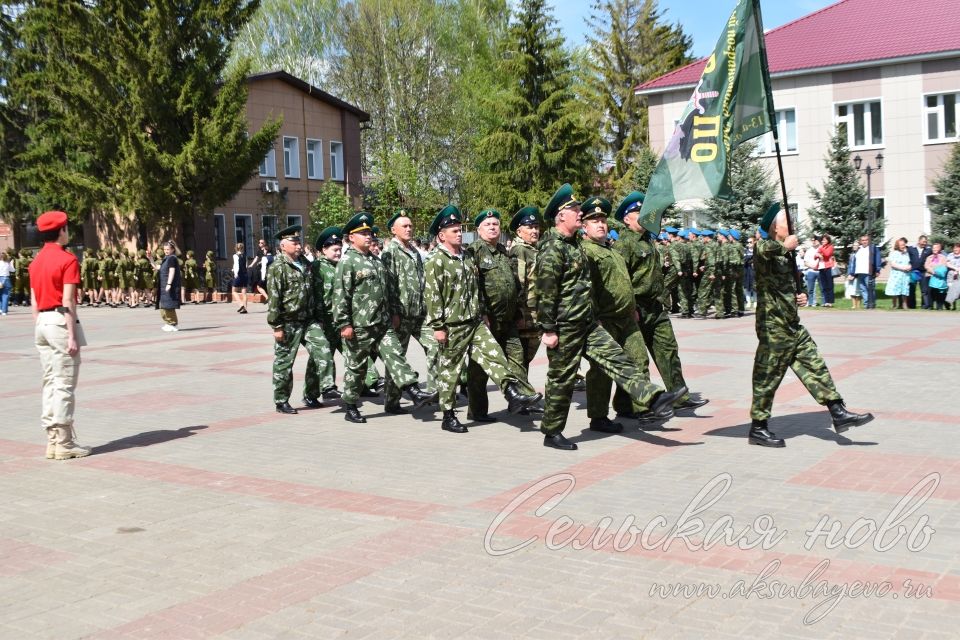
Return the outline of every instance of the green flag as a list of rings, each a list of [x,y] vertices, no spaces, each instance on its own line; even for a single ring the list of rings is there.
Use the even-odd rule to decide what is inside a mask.
[[[650,180],[640,214],[640,222],[646,229],[659,233],[662,213],[678,200],[731,196],[728,181],[727,160],[731,152],[743,142],[771,130],[773,108],[760,13],[759,0],[739,0],[676,126],[673,134]]]

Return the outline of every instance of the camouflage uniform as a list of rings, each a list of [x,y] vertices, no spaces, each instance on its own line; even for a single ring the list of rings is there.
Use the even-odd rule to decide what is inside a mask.
[[[641,372],[648,372],[649,363],[645,344],[637,322],[636,307],[629,273],[622,255],[607,243],[601,244],[586,238],[581,244],[589,264],[592,286],[592,293],[598,319],[602,326],[633,361]],[[612,380],[594,363],[586,374],[586,391],[588,415],[591,419],[604,418],[608,413]],[[617,387],[614,394],[613,407],[618,414],[625,415],[634,412],[633,399],[622,389]]]
[[[680,308],[680,282],[681,278],[679,274],[682,270],[682,262],[685,252],[682,240],[677,237],[664,248],[664,284],[665,306],[671,310],[675,307]]]
[[[536,277],[537,321],[544,332],[555,332],[558,337],[558,347],[547,350],[549,365],[546,384],[545,407],[541,429],[547,437],[561,432],[565,426],[576,374],[581,358],[585,357],[610,377],[644,408],[648,407],[656,394],[662,390],[651,382],[609,334],[597,322],[591,295],[591,279],[587,260],[577,236],[566,238],[552,228],[544,235],[538,256]]]
[[[217,265],[212,252],[208,252],[203,265],[204,271],[204,281],[205,287],[209,290],[213,290],[217,288]]]
[[[675,251],[678,262],[678,269],[683,275],[678,276],[678,303],[680,307],[680,313],[688,316],[693,314],[695,298],[695,277],[694,272],[699,254],[694,252],[694,246],[689,240],[680,240],[675,243],[676,247]]]
[[[184,262],[183,279],[183,286],[186,291],[191,292],[200,288],[199,284],[200,282],[197,262],[192,251],[187,253],[187,258]]]
[[[97,289],[97,274],[98,266],[92,249],[86,249],[84,253],[84,258],[81,264],[81,279],[84,292]],[[88,302],[92,302],[90,299]]]
[[[145,250],[140,249],[138,252],[136,263],[136,287],[141,290],[145,290],[151,287],[151,283],[153,270],[148,259],[147,259]]]
[[[424,261],[415,247],[405,247],[394,237],[385,246],[380,257],[385,270],[389,313],[393,317],[399,317],[399,325],[395,332],[403,353],[406,354],[411,337],[417,340],[424,349],[427,359],[427,390],[436,391],[433,376],[437,366],[439,347],[429,326],[425,323],[426,307],[423,297],[424,293]],[[384,394],[384,407],[398,407],[401,395],[400,389],[387,373]]]
[[[740,241],[731,239],[728,243],[729,256],[728,261],[729,278],[731,282],[731,310],[735,313],[742,315],[745,308],[745,299],[743,289],[744,265],[744,248]]]
[[[354,331],[354,339],[341,341],[345,362],[343,403],[356,406],[365,384],[364,378],[369,372],[372,363],[371,359],[378,351],[388,373],[401,389],[417,382],[418,376],[405,360],[405,354],[391,325],[387,307],[386,280],[382,262],[376,257],[348,247],[337,265],[335,277],[333,317],[335,330],[339,331],[350,325]]]
[[[14,267],[14,281],[13,294],[17,296],[21,305],[29,305],[31,301],[29,268],[33,258],[31,250],[26,249],[22,249],[18,258],[16,259]]]
[[[478,238],[467,249],[477,269],[479,281],[480,314],[486,317],[491,334],[503,353],[510,373],[520,382],[523,394],[537,393],[527,381],[523,347],[519,337],[518,321],[521,317],[519,307],[519,284],[514,273],[510,258],[504,246],[500,244],[492,246]],[[476,360],[471,359],[468,366],[467,381],[469,416],[484,416],[488,414],[487,376]]]
[[[540,346],[541,333],[537,325],[535,316],[534,273],[538,248],[525,242],[520,238],[516,237],[509,253],[513,270],[519,284],[518,305],[523,323],[523,328],[517,330],[523,352],[523,364],[525,372],[529,370],[529,365],[535,356]]]
[[[782,243],[772,239],[758,241],[754,254],[757,293],[756,330],[759,341],[755,357],[752,377],[753,393],[751,416],[752,420],[766,420],[770,417],[775,393],[788,367],[792,369],[816,401],[822,405],[841,399],[825,362],[821,356],[813,339],[800,323],[795,294],[795,264]]]
[[[502,391],[509,385],[520,382],[516,375],[511,372],[508,363],[490,330],[481,322],[478,273],[472,255],[464,250],[459,256],[451,254],[445,246],[439,244],[436,251],[428,260],[425,267],[425,286],[424,295],[427,313],[426,323],[435,331],[444,330],[447,334],[447,342],[440,346],[436,379],[440,407],[444,412],[452,410],[455,404],[457,383],[468,358],[477,363]]]
[[[701,273],[697,298],[698,314],[706,316],[711,305],[716,299],[720,276],[717,270],[717,245],[715,241],[711,240],[705,243],[701,243],[701,261],[704,269]]]
[[[309,327],[312,284],[308,273],[309,263],[301,257],[295,261],[280,253],[267,271],[267,281],[272,295],[268,298],[267,323],[275,329],[284,329],[283,340],[275,341],[273,372],[274,403],[279,404],[288,402],[293,384],[292,370],[298,349],[302,343],[306,347],[311,359],[319,358],[326,343],[321,332]]]

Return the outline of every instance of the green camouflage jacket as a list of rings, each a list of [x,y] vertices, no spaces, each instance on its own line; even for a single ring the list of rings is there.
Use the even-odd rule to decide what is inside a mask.
[[[313,298],[311,304],[311,318],[327,327],[333,327],[334,307],[334,294],[336,279],[337,264],[320,255],[311,263],[310,272],[312,283]]]
[[[487,316],[491,324],[515,323],[519,318],[518,298],[520,289],[519,283],[514,273],[510,258],[504,246],[500,244],[492,246],[478,238],[466,250],[472,255],[478,271],[481,313]]]
[[[754,264],[757,292],[756,331],[762,341],[771,335],[795,333],[800,327],[799,316],[796,300],[795,276],[796,264],[781,242],[771,239],[757,241],[754,253]]]
[[[649,240],[649,236],[630,230],[622,232],[619,239],[615,246],[618,252],[623,256],[627,270],[630,275],[635,299],[639,301],[659,298],[664,290],[664,282],[661,257],[656,246]]]
[[[424,296],[427,312],[426,321],[435,331],[448,326],[478,321],[480,317],[479,294],[479,285],[477,271],[472,256],[464,250],[459,256],[452,255],[445,246],[439,244],[437,249],[427,261],[425,268],[425,285]]]
[[[198,276],[198,266],[197,262],[194,258],[190,258],[184,261],[184,269],[183,274],[184,280],[196,280]]]
[[[536,333],[536,302],[534,286],[536,280],[534,271],[538,253],[537,247],[526,243],[518,237],[514,242],[509,252],[512,267],[519,286],[518,297],[518,306],[526,328],[521,331],[528,336]]]
[[[684,241],[678,240],[669,244],[668,253],[672,270],[690,275],[692,267],[691,254],[688,244]]]
[[[726,254],[725,267],[726,265],[726,276],[736,278],[742,276],[744,247],[739,242],[730,240],[724,247]]]
[[[305,323],[309,318],[312,284],[308,275],[309,263],[302,257],[295,261],[291,260],[284,253],[279,253],[267,271],[267,287],[270,294],[268,298],[267,317],[268,324],[275,328],[279,328],[288,323]]]
[[[426,316],[426,307],[423,299],[424,285],[424,263],[416,248],[404,246],[394,237],[385,246],[380,257],[385,271],[389,314],[404,318],[421,319]]]
[[[597,312],[598,319],[602,321],[606,318],[622,318],[626,316],[633,317],[636,309],[630,275],[623,257],[620,253],[607,243],[601,244],[586,238],[581,244],[588,260],[592,283],[592,293]]]
[[[334,326],[338,331],[347,326],[355,328],[365,328],[385,325],[389,322],[384,269],[381,260],[371,254],[364,254],[350,246],[343,252],[343,256],[337,265],[335,281],[333,314]]]
[[[717,242],[712,240],[705,244],[701,243],[701,257],[700,264],[705,268],[701,276],[708,277],[711,275],[718,276],[722,274],[717,273]]]
[[[544,332],[556,332],[559,324],[570,323],[592,323],[596,318],[591,295],[591,281],[588,263],[577,234],[568,238],[558,233],[555,228],[551,228],[544,235],[539,247],[536,271],[537,322]]]

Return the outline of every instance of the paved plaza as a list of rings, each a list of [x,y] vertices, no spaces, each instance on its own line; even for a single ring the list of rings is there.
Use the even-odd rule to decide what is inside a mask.
[[[77,412],[78,441],[95,449],[89,458],[59,462],[43,459],[45,437],[39,425],[39,366],[29,310],[16,307],[0,324],[0,638],[457,638],[955,638],[960,619],[960,314],[932,312],[802,312],[850,408],[877,414],[875,422],[839,436],[791,372],[780,389],[770,428],[788,440],[784,450],[747,446],[750,376],[756,340],[752,316],[737,320],[675,320],[686,380],[711,403],[654,431],[629,423],[623,435],[605,436],[588,431],[583,394],[576,394],[565,434],[580,444],[576,453],[547,449],[530,419],[506,415],[504,398],[491,387],[491,407],[503,421],[475,425],[463,436],[440,431],[440,414],[419,409],[412,417],[385,415],[379,400],[362,406],[368,424],[347,424],[337,404],[287,417],[274,412],[270,385],[271,337],[262,304],[245,316],[223,304],[183,307],[180,333],[163,333],[156,310],[80,309],[90,346],[83,349]],[[543,389],[547,361],[542,350],[531,372],[534,386]],[[301,350],[292,402],[298,406],[306,357]],[[411,362],[423,373],[423,353],[412,345]]]

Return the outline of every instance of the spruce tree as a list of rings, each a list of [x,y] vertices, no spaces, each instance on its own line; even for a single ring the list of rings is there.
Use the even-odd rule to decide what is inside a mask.
[[[730,156],[728,165],[729,179],[732,196],[727,199],[715,197],[707,201],[707,210],[710,217],[715,223],[723,227],[743,230],[755,228],[761,216],[777,198],[777,185],[772,179],[762,160],[754,155],[756,143],[748,142],[737,147]]]
[[[935,202],[931,205],[932,223],[933,232],[937,240],[948,242],[960,242],[960,144],[953,143],[951,154],[941,173],[932,184],[937,193]]]
[[[573,73],[570,57],[563,48],[563,41],[543,0],[522,0],[507,37],[499,70],[503,83],[500,90],[490,97],[491,119],[488,132],[477,144],[478,168],[470,178],[477,202],[511,212],[526,204],[543,205],[562,183],[571,182],[579,194],[590,189],[598,161],[595,151],[598,142],[597,123],[590,120],[588,105],[582,100],[583,88]]]
[[[871,206],[867,199],[867,194],[856,169],[851,162],[846,133],[842,126],[838,126],[831,138],[825,165],[828,173],[822,193],[812,186],[808,186],[810,195],[815,204],[808,211],[811,231],[825,233],[831,236],[842,261],[846,260],[849,244],[866,231],[876,240],[882,236],[884,221],[877,219],[872,230],[868,230]]]

